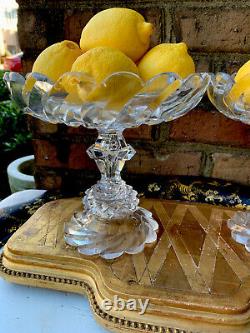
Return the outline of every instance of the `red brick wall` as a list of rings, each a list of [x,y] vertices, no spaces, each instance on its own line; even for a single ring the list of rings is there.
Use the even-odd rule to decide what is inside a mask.
[[[198,71],[222,71],[233,72],[250,58],[250,3],[243,0],[234,1],[176,1],[166,0],[154,1],[150,0],[124,1],[108,1],[96,0],[92,1],[78,0],[69,1],[65,0],[34,1],[19,0],[19,35],[21,48],[24,52],[24,70],[29,71],[37,54],[48,45],[64,39],[79,41],[82,28],[95,13],[105,8],[115,6],[125,6],[136,9],[143,14],[148,21],[153,22],[156,28],[152,43],[154,45],[162,41],[173,42],[185,41],[188,45],[191,53],[195,60]],[[150,127],[146,126],[126,131],[126,136],[137,151],[137,155],[126,164],[125,171],[129,174],[197,175],[208,177],[215,177],[250,184],[250,127],[228,119],[216,111],[205,98],[198,107],[187,115],[170,123]],[[81,128],[68,128],[62,125],[54,125],[46,124],[34,119],[29,119],[34,136],[34,146],[36,158],[36,174],[37,186],[45,188],[67,188],[73,186],[80,188],[87,181],[91,182],[97,173],[95,164],[88,158],[85,150],[95,139],[97,133]]]

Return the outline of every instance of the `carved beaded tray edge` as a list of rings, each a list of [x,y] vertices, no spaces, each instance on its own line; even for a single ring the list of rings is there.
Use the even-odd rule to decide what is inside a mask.
[[[3,261],[3,255],[0,256],[0,276],[10,282],[16,282],[20,278],[27,280],[27,285],[31,285],[35,284],[35,281],[41,280],[45,280],[54,284],[57,283],[57,288],[52,288],[63,291],[65,287],[62,285],[72,285],[77,286],[82,289],[82,294],[86,294],[88,298],[90,306],[94,314],[99,321],[103,321],[107,324],[112,324],[113,328],[117,326],[117,329],[123,329],[134,331],[138,330],[146,332],[150,331],[154,332],[165,333],[196,333],[194,332],[175,328],[146,324],[141,322],[128,320],[124,320],[120,318],[114,316],[102,310],[98,304],[93,290],[86,282],[75,279],[65,278],[56,277],[52,275],[36,274],[32,273],[19,271],[8,268],[4,266]]]
[[[93,299],[89,298],[90,304],[98,321],[104,326],[116,332],[122,332],[126,331],[131,333],[136,331],[145,332],[182,333],[201,332],[196,325],[192,325],[189,320],[183,324],[170,320],[167,324],[168,316],[162,317],[160,322],[147,318],[147,321],[141,322],[139,317],[133,317],[121,318],[104,312],[98,304],[98,295],[95,290],[95,286],[92,287],[92,280],[90,275],[86,274],[86,281],[84,277],[68,275],[62,273],[58,275],[47,270],[40,269],[39,260],[37,266],[34,260],[37,254],[42,254],[47,255],[49,251],[41,252],[40,245],[38,251],[34,251],[33,244],[27,251],[31,249],[31,253],[27,252],[23,246],[24,238],[20,237],[19,233],[29,239],[31,239],[32,233],[25,233],[26,230],[30,231],[30,227],[35,225],[32,219],[38,220],[42,222],[45,229],[41,229],[41,234],[43,237],[43,231],[48,229],[46,217],[50,217],[52,210],[53,212],[53,219],[49,218],[48,222],[54,224],[55,228],[50,229],[48,243],[51,247],[51,236],[56,235],[61,240],[63,218],[58,223],[54,216],[61,216],[62,212],[67,212],[67,215],[71,215],[73,209],[79,208],[81,204],[80,199],[76,198],[70,199],[63,199],[48,203],[37,211],[31,219],[32,221],[28,222],[19,229],[16,235],[11,238],[5,248],[1,259],[0,274],[8,281],[26,285],[30,285],[65,291],[74,292],[90,295],[89,293],[93,294]],[[179,207],[185,207],[185,212],[188,207],[194,206],[194,204],[181,204],[178,202],[168,202],[163,199],[165,205],[174,207],[176,208],[168,213],[172,215],[174,211],[179,211]],[[245,330],[245,320],[249,321],[249,314],[246,313],[244,308],[244,314],[247,318],[240,318],[242,313],[236,315],[240,322],[232,325],[238,332],[243,333],[237,329],[240,323],[240,328],[244,328],[244,332],[250,333]],[[23,258],[27,258],[27,253],[34,265],[35,269],[30,271]],[[172,227],[164,232],[170,233],[172,229],[175,235],[177,229]],[[236,333],[230,325],[228,333]],[[70,250],[63,246],[60,250],[66,251]],[[145,205],[147,201],[151,205],[151,200],[147,200],[142,204]],[[37,230],[33,230],[33,235],[37,235]],[[208,205],[203,205],[199,207],[206,207],[210,210]],[[249,268],[246,274],[250,277]],[[204,321],[205,326],[210,323]],[[47,209],[49,205],[53,210]],[[212,206],[214,211],[218,208]],[[249,307],[248,298],[247,300],[247,307]],[[164,217],[164,223],[168,221]],[[58,234],[57,226],[60,229]],[[23,259],[20,263],[18,259]],[[250,285],[246,285],[249,290]],[[163,208],[162,203],[159,207]],[[158,202],[157,199],[152,201]],[[202,329],[203,333],[207,332]],[[242,252],[242,248],[238,249]],[[218,332],[216,325],[216,333]]]

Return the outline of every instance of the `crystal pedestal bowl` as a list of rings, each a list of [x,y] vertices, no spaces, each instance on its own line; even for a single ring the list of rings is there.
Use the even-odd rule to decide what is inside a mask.
[[[221,72],[216,74],[210,74],[211,78],[210,83],[208,87],[208,96],[213,105],[217,108],[216,109],[227,117],[233,120],[240,121],[247,124],[250,124],[250,105],[244,101],[244,92],[235,100],[232,99],[232,95],[230,95],[230,91],[235,83],[234,78],[235,74],[231,75]],[[249,78],[249,88],[250,86],[250,76]]]
[[[126,143],[122,133],[125,128],[137,127],[143,124],[152,125],[170,121],[184,115],[198,104],[206,90],[211,77],[206,73],[192,74],[183,81],[175,73],[161,73],[145,83],[138,75],[127,72],[119,72],[111,75],[98,85],[93,78],[83,73],[66,73],[57,82],[53,83],[46,77],[38,73],[30,74],[25,78],[16,73],[6,73],[5,79],[14,100],[23,108],[25,113],[51,123],[63,123],[69,126],[82,126],[98,129],[98,139],[87,151],[90,158],[94,159],[101,173],[101,178],[97,183],[87,190],[83,199],[84,211],[75,213],[71,220],[65,224],[65,242],[77,248],[79,252],[85,255],[99,255],[106,259],[113,259],[125,253],[133,254],[142,251],[146,244],[156,242],[158,225],[150,212],[138,206],[139,202],[136,191],[122,180],[120,173],[126,161],[131,159],[135,153],[134,149]]]
[[[246,124],[250,125],[250,104],[247,103],[244,92],[236,99],[232,98],[231,90],[235,83],[234,79],[235,75],[230,75],[222,72],[215,75],[211,74],[211,79],[210,84],[208,88],[208,95],[210,100],[217,109],[227,117],[233,120],[240,121]],[[227,224],[231,231],[232,238],[237,242],[245,245],[246,250],[250,252],[250,212],[237,212],[232,218],[227,221]],[[250,75],[249,77],[249,88],[250,86]]]

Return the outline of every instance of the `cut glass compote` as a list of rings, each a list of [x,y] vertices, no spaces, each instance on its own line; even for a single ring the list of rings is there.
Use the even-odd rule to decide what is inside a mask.
[[[101,178],[97,183],[87,190],[83,199],[84,211],[76,212],[70,221],[65,224],[65,242],[77,248],[79,252],[85,255],[99,255],[106,259],[112,259],[118,257],[124,253],[133,254],[142,251],[145,245],[156,241],[158,226],[151,213],[138,205],[137,192],[123,181],[120,174],[125,162],[133,157],[135,151],[125,140],[123,136],[123,129],[137,127],[143,124],[153,125],[173,120],[185,114],[199,103],[209,84],[210,76],[205,73],[194,73],[182,81],[175,73],[161,73],[145,83],[138,75],[128,72],[119,72],[108,76],[102,83],[97,84],[93,78],[83,73],[66,73],[55,83],[51,82],[47,77],[37,73],[30,74],[25,78],[16,73],[6,73],[5,79],[14,100],[22,107],[26,113],[45,121],[53,123],[63,123],[69,126],[83,126],[97,129],[99,134],[97,140],[87,151],[90,158],[94,159],[101,173]]]
[[[232,88],[235,83],[234,79],[235,75],[230,75],[222,72],[215,74],[217,75],[212,74],[210,84],[208,88],[208,95],[210,100],[217,109],[227,117],[233,120],[241,121],[246,124],[250,125],[250,105],[246,103],[246,100],[244,94],[244,90],[237,100],[233,100],[231,96],[230,92]],[[250,252],[250,212],[246,211],[247,212],[240,211],[235,214],[232,218],[227,221],[227,224],[231,231],[232,238],[237,242],[245,245],[246,250]],[[249,88],[250,86],[250,80],[249,82]]]
[[[217,108],[216,109],[227,117],[233,120],[237,120],[250,125],[250,105],[244,102],[244,91],[237,100],[232,100],[230,92],[235,82],[234,80],[235,74],[231,75],[221,72],[220,72],[216,74],[210,74],[211,78],[210,83],[208,87],[208,96],[213,105]]]

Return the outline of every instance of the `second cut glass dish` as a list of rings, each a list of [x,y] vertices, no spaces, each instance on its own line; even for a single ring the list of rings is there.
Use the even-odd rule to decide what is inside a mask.
[[[211,74],[211,80],[210,84],[208,88],[208,95],[210,100],[216,108],[219,111],[227,117],[233,120],[240,121],[246,124],[250,125],[250,104],[248,104],[243,91],[242,92],[237,99],[232,99],[232,95],[231,92],[236,82],[234,80],[235,74],[231,75],[221,72],[216,74]],[[250,253],[250,212],[244,212],[240,211],[235,214],[232,218],[227,221],[227,225],[231,231],[232,238],[237,242],[245,245],[246,250]],[[249,88],[250,86],[250,75],[249,77]]]
[[[112,259],[118,257],[124,253],[134,254],[143,250],[145,245],[156,241],[157,237],[158,224],[154,219],[151,212],[139,206],[139,201],[136,191],[122,180],[120,173],[126,161],[131,159],[136,151],[124,140],[123,129],[137,127],[143,124],[152,125],[171,121],[184,115],[198,104],[206,90],[211,77],[206,73],[195,73],[183,80],[173,73],[161,73],[145,83],[137,74],[126,72],[118,72],[110,75],[98,85],[93,78],[83,73],[65,73],[55,84],[46,77],[38,73],[29,74],[26,78],[16,73],[5,73],[5,80],[11,92],[13,98],[19,106],[24,107],[24,112],[42,120],[52,123],[63,123],[69,126],[84,126],[88,128],[94,128],[98,130],[98,136],[96,142],[87,151],[90,158],[94,159],[100,171],[101,177],[98,182],[85,192],[83,200],[84,210],[80,212],[76,212],[70,221],[65,224],[65,239],[66,243],[77,248],[80,253],[86,255],[99,255],[106,259]]]
[[[231,90],[235,83],[234,78],[235,74],[231,75],[223,72],[220,72],[216,74],[210,74],[211,78],[210,86],[209,84],[208,89],[208,96],[213,105],[217,108],[216,109],[230,119],[240,121],[246,124],[250,125],[250,104],[247,104],[244,100],[244,92],[236,99],[233,100],[230,94]],[[249,78],[249,87],[250,85],[250,76]]]

